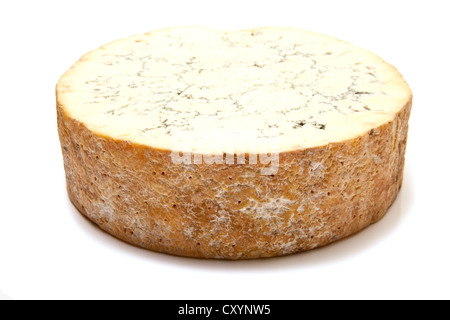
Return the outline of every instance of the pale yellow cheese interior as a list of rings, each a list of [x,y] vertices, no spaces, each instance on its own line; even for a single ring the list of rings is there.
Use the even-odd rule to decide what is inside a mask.
[[[120,140],[125,140],[161,149],[205,152],[257,152],[262,140],[276,144],[279,152],[324,145],[357,137],[392,119],[411,97],[411,91],[399,72],[376,55],[347,43],[326,36],[291,28],[266,28],[229,32],[200,27],[179,27],[159,30],[115,41],[85,55],[63,75],[57,86],[58,102],[70,116],[83,123],[94,133]]]

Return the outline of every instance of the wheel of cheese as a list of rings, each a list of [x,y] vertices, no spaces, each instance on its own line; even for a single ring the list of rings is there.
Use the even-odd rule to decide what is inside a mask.
[[[397,70],[377,56],[365,50],[327,36],[291,28],[265,28],[228,32],[199,27],[176,27],[149,32],[112,42],[86,54],[61,77],[56,87],[58,124],[69,198],[81,213],[107,232],[131,244],[155,251],[184,256],[223,259],[245,259],[285,255],[326,245],[356,232],[383,218],[401,188],[412,94],[410,88]]]

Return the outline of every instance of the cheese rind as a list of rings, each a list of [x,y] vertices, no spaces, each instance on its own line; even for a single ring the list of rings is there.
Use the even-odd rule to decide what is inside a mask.
[[[62,76],[57,86],[58,129],[62,148],[69,198],[80,211],[104,230],[129,243],[152,250],[184,256],[224,259],[245,259],[283,255],[322,246],[357,232],[383,217],[395,198],[401,185],[412,96],[410,89],[397,70],[373,54],[329,37],[295,29],[267,28],[234,32],[226,32],[196,27],[184,27],[160,30],[113,42],[87,54]],[[277,174],[263,175],[264,163],[248,161],[258,151],[257,140],[275,133],[279,149]],[[173,151],[187,152],[201,149],[201,156],[216,151],[244,157],[244,163],[196,163],[194,154],[190,162],[173,162]],[[215,137],[245,137],[246,143],[228,143],[231,138],[218,144]]]

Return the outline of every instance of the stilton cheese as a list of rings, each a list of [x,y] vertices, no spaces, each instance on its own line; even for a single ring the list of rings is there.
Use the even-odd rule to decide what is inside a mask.
[[[382,218],[395,199],[402,183],[409,118],[412,102],[412,93],[402,76],[396,69],[372,53],[327,36],[290,28],[266,28],[228,32],[199,27],[179,27],[154,31],[112,42],[86,54],[63,75],[56,86],[58,129],[61,143],[69,198],[79,211],[104,230],[125,241],[150,250],[185,256],[224,259],[247,259],[283,255],[323,246],[357,232]],[[276,168],[276,174],[264,170]]]

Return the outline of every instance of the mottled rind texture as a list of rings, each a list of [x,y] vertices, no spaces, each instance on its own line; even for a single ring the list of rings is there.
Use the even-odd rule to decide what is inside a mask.
[[[197,165],[173,164],[170,150],[162,150],[97,135],[69,115],[59,101],[57,106],[59,135],[61,142],[69,197],[79,211],[107,232],[127,242],[150,250],[191,257],[226,259],[248,259],[284,255],[311,249],[328,244],[357,232],[382,218],[395,199],[401,186],[411,103],[411,99],[390,121],[354,139],[318,147],[280,153],[280,169],[276,175],[261,175],[261,165],[240,164],[232,165]]]

